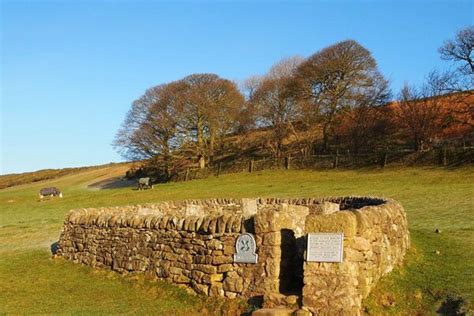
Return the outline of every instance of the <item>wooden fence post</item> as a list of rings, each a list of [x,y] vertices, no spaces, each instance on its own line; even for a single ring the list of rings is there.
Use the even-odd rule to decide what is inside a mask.
[[[387,150],[386,149],[383,153],[381,159],[382,157],[381,162],[381,167],[384,168],[385,168],[387,164],[388,156]]]
[[[338,168],[339,151],[339,150],[338,148],[336,151],[336,153],[334,157],[333,167],[334,169]]]
[[[189,168],[186,169],[185,177],[185,181],[188,181],[189,177]]]
[[[447,166],[447,148],[446,144],[443,144],[443,149],[442,147],[443,153],[443,161],[442,159],[443,166]]]
[[[217,173],[217,177],[219,177],[220,173],[221,173],[222,163],[223,162],[219,162],[218,167]]]
[[[252,173],[254,168],[254,161],[252,158],[249,162],[249,169],[248,167],[249,173]]]
[[[291,157],[289,154],[286,158],[285,156],[285,167],[288,171],[290,168],[291,161]]]

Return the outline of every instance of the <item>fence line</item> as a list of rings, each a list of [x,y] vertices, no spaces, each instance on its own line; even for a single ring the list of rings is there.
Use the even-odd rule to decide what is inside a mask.
[[[202,169],[194,167],[189,168],[176,174],[172,177],[171,181],[185,181],[203,178],[210,176],[217,176],[228,173],[247,172],[255,172],[264,170],[279,169],[321,169],[352,168],[375,166],[383,168],[390,164],[407,166],[412,165],[430,165],[437,164],[442,166],[459,165],[474,162],[474,147],[450,148],[446,145],[424,151],[404,150],[385,150],[371,153],[353,154],[349,152],[344,153],[337,150],[332,154],[322,154],[306,156],[302,154],[298,155],[294,154],[277,157],[270,156],[250,157],[247,159],[228,161],[216,161],[213,165]]]

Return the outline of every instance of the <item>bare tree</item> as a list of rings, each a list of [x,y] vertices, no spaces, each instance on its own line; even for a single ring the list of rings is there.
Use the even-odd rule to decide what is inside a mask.
[[[377,149],[381,147],[388,147],[389,139],[393,131],[393,125],[386,102],[391,96],[387,80],[380,80],[375,83],[373,89],[368,89],[364,95],[362,100],[355,102],[353,107],[348,110],[341,113],[336,121],[337,121],[339,133],[343,135],[354,154],[364,151],[368,151]]]
[[[298,67],[305,59],[298,55],[287,57],[282,59],[273,65],[268,72],[265,77],[269,79],[275,79],[288,78],[293,77]]]
[[[422,95],[416,87],[407,84],[400,90],[399,105],[399,111],[398,115],[400,119],[400,124],[406,128],[407,128],[412,140],[414,148],[413,149],[418,151],[423,149],[424,144],[428,141],[433,132],[433,131],[436,126],[436,121],[441,113],[438,108],[430,107],[426,107],[422,105]]]
[[[474,119],[474,58],[473,54],[474,46],[474,27],[471,26],[459,31],[456,35],[455,39],[446,41],[443,46],[438,49],[442,59],[454,62],[458,66],[455,71],[449,71],[442,73],[437,73],[439,78],[438,81],[442,82],[445,87],[446,93],[449,93],[449,100],[452,105],[446,114],[453,126],[457,124],[464,127],[462,128],[472,132]]]
[[[401,125],[408,129],[415,150],[419,151],[428,148],[439,135],[449,122],[446,121],[451,107],[448,104],[453,101],[447,96],[442,96],[451,90],[450,78],[449,73],[440,73],[433,70],[427,77],[425,82],[420,89],[406,84],[400,92],[398,116]],[[445,109],[448,108],[448,113]]]
[[[263,76],[255,75],[253,75],[242,81],[241,86],[240,84],[240,89],[246,100],[250,100],[255,92],[262,81],[263,80]]]
[[[275,156],[279,157],[281,153],[284,139],[291,133],[296,133],[292,122],[297,119],[298,112],[298,104],[297,100],[292,92],[288,83],[289,78],[284,78],[274,79],[266,78],[259,86],[252,98],[251,102],[256,105],[260,121],[266,126],[272,127],[272,139],[269,143],[274,152]]]
[[[244,98],[237,88],[236,84],[228,80],[220,79],[215,81],[209,86],[207,91],[202,91],[208,95],[207,114],[207,128],[209,136],[208,142],[209,146],[208,155],[210,164],[212,163],[214,158],[216,146],[221,142],[224,136],[228,134],[241,125],[242,121],[240,117],[245,102]]]
[[[184,113],[181,125],[190,142],[186,143],[191,147],[198,158],[200,168],[206,167],[206,159],[213,156],[216,142],[220,137],[230,131],[235,125],[237,117],[244,101],[243,97],[238,90],[235,84],[230,81],[221,78],[214,74],[192,74],[180,80],[185,86],[181,99],[183,103],[182,107]]]
[[[330,133],[337,115],[342,111],[367,104],[375,105],[385,103],[390,95],[387,83],[378,70],[376,62],[369,51],[353,40],[347,40],[328,47],[312,55],[298,67],[295,83],[300,97],[306,101],[305,117],[309,124],[319,123],[322,127],[324,150],[328,149]]]
[[[304,59],[298,55],[293,57],[285,58],[274,64],[265,76],[251,79],[252,87],[249,102],[253,110],[255,122],[257,126],[267,126],[272,128],[271,132],[271,136],[267,144],[278,158],[281,154],[283,142],[286,137],[291,134],[296,135],[296,131],[292,124],[297,117],[299,112],[298,107],[298,101],[293,92],[291,82],[295,74],[296,69]]]
[[[164,158],[166,172],[169,176],[169,167],[171,162],[173,150],[180,146],[181,140],[177,131],[177,123],[180,116],[176,98],[177,92],[180,88],[178,83],[171,83],[153,87],[147,90],[144,95],[134,102],[115,138],[113,145],[124,157],[134,160],[154,158],[159,156]]]
[[[441,55],[441,59],[448,60],[459,63],[458,70],[462,73],[470,76],[474,75],[474,58],[473,54],[474,46],[474,27],[471,26],[466,28],[459,31],[456,35],[455,39],[446,41],[443,46],[439,48],[439,52]]]

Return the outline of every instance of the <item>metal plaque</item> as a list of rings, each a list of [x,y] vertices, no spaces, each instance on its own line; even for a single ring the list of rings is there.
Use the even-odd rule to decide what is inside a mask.
[[[343,233],[309,233],[307,240],[307,262],[343,262],[343,241],[344,237]]]
[[[248,233],[244,233],[237,238],[235,248],[236,252],[234,255],[234,263],[257,263],[258,257],[256,253],[256,243],[254,238],[252,234]]]

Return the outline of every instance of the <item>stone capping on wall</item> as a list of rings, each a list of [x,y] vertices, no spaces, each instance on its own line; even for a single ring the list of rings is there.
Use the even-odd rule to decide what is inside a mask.
[[[142,208],[130,208],[124,207],[126,211],[122,209],[96,208],[72,210],[67,218],[65,223],[69,223],[75,225],[94,225],[98,227],[120,227],[141,228],[197,232],[211,234],[222,233],[241,232],[242,216],[238,214],[234,215],[227,214],[221,215],[216,215],[198,216],[194,215],[184,216],[176,216],[164,213],[150,211],[150,208],[140,209]],[[139,213],[144,209],[147,213]]]
[[[170,201],[139,205],[93,208],[87,208],[71,210],[64,221],[75,224],[95,225],[99,227],[122,227],[168,229],[202,232],[207,233],[241,232],[242,210],[243,199],[224,199],[217,199]],[[341,210],[357,209],[362,207],[386,203],[390,201],[379,198],[353,196],[355,197],[302,198],[287,199],[281,198],[264,198],[248,199],[256,201],[257,208],[261,207],[286,204],[290,205],[309,206],[312,211],[311,206],[316,206],[326,201],[339,204]],[[218,222],[219,226],[214,227]]]

